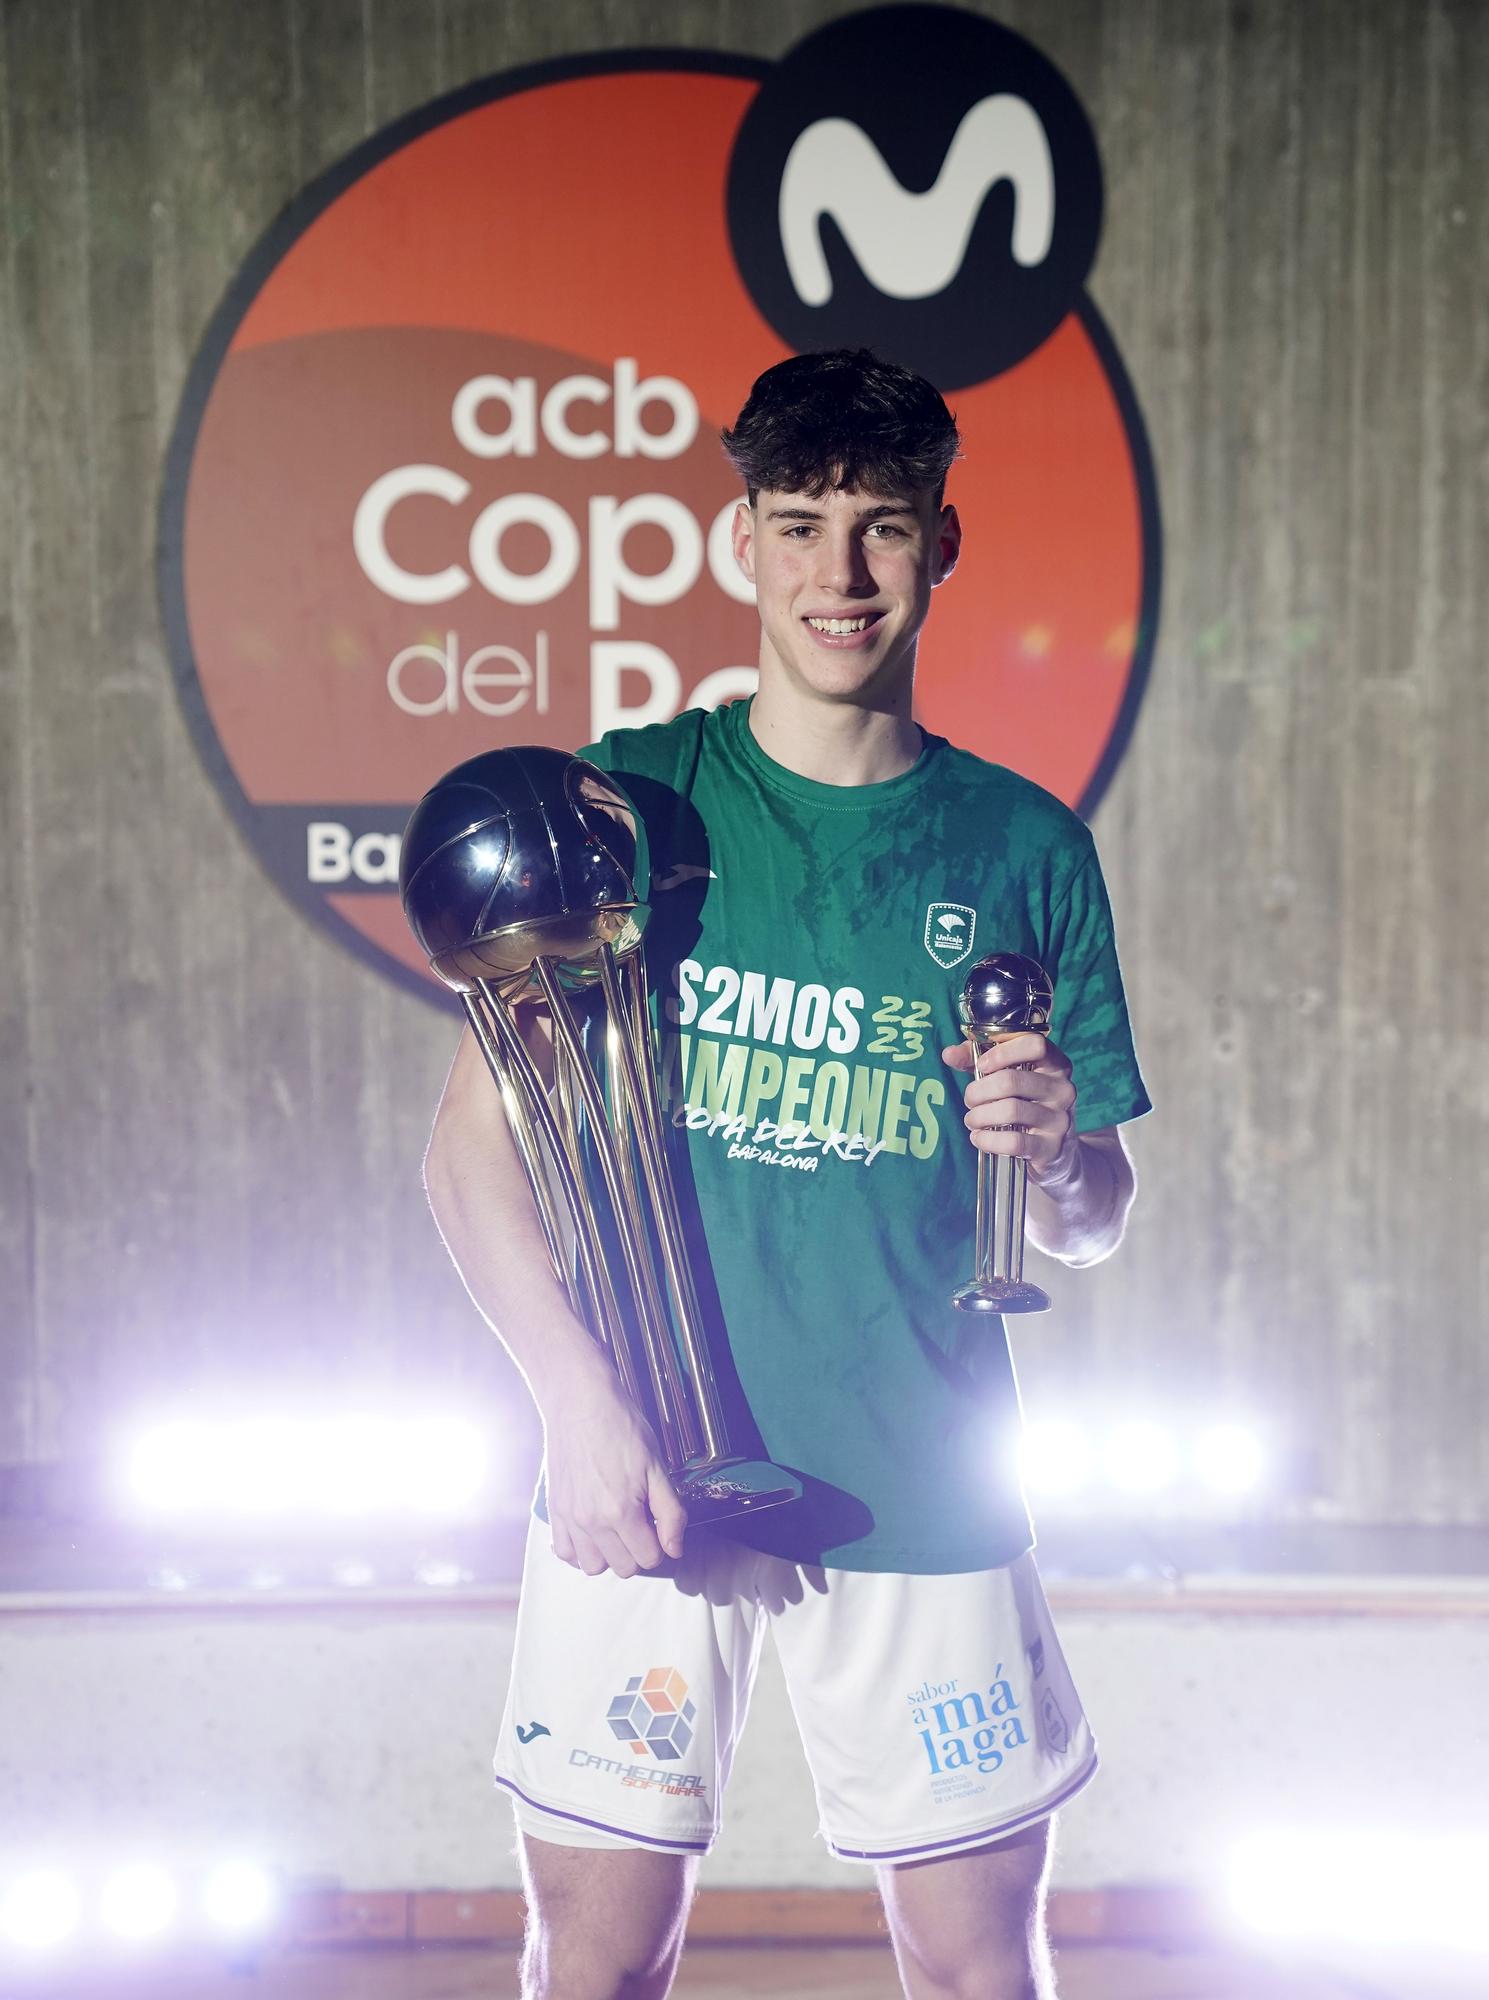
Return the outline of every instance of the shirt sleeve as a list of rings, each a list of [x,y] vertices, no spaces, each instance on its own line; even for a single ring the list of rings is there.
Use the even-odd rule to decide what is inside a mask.
[[[1055,988],[1050,1037],[1071,1061],[1077,1093],[1075,1129],[1086,1132],[1136,1119],[1152,1108],[1136,1059],[1117,953],[1110,904],[1094,847],[1076,871],[1066,894],[1051,916],[1045,963]]]

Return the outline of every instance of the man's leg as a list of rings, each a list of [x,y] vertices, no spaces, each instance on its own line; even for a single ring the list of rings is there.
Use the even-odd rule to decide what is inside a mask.
[[[1052,1839],[1052,1820],[1046,1818],[1009,1837],[951,1857],[878,1868],[877,1873],[906,2000],[1057,2000],[1044,1919],[1045,1893]]]
[[[528,1910],[528,1928],[522,1964],[521,2000],[666,2000],[676,1970],[697,1868],[697,1857],[667,1855],[639,1848],[567,1848],[527,1836],[519,1841]]]

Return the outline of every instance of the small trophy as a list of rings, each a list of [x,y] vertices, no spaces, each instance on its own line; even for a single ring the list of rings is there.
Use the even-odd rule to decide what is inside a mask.
[[[1027,1160],[978,1152],[974,1277],[952,1294],[952,1305],[969,1313],[1036,1313],[1050,1309],[1049,1295],[1022,1277],[1027,1187]],[[958,1003],[958,1016],[976,1066],[981,1052],[1018,1033],[1046,1031],[1054,995],[1049,976],[1034,958],[1006,951],[983,958],[971,968]]]

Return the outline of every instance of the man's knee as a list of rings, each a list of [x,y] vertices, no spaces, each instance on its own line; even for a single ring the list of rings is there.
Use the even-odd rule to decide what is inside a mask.
[[[677,1965],[697,1861],[635,1849],[571,1849],[524,1837],[521,1848],[528,1909],[528,1931],[523,1963],[523,2000],[664,2000]]]
[[[943,1859],[880,1870],[880,1886],[897,1954],[919,1989],[952,2000],[1054,2000],[1053,1976],[1044,1924],[1045,1888],[1052,1830],[1048,1820],[986,1847]]]

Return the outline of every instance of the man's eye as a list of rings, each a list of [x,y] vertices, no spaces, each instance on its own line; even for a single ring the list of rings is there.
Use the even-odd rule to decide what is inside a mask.
[[[905,532],[899,525],[889,522],[874,523],[872,532],[881,539],[890,539],[903,538]]]

